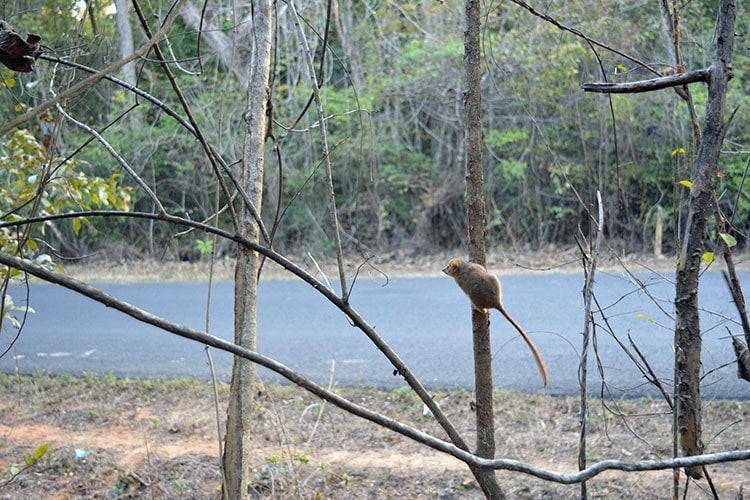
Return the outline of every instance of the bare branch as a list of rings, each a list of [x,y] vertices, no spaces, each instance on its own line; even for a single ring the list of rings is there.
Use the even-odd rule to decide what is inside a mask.
[[[580,86],[585,91],[599,93],[636,93],[649,92],[666,88],[682,86],[690,83],[701,82],[709,83],[710,79],[710,71],[707,69],[701,69],[679,74],[632,82],[614,83],[585,83]]]
[[[314,101],[316,105],[321,138],[323,159],[326,169],[326,175],[331,223],[331,229],[334,240],[342,298],[347,302],[349,293],[344,268],[340,233],[330,158],[330,152],[324,113],[319,92],[319,86],[309,45],[302,29],[296,8],[292,0],[284,0],[289,8],[293,17],[300,43],[304,50],[304,60],[308,70],[308,76],[312,84]]]
[[[360,329],[383,354],[430,410],[453,442],[464,451],[469,449],[458,432],[427,390],[406,364],[375,330],[347,301],[340,297],[336,293],[296,264],[272,249],[259,244],[241,236],[204,223],[164,213],[158,214],[142,212],[131,212],[98,210],[79,213],[56,214],[25,219],[20,221],[0,222],[0,228],[22,226],[46,221],[78,217],[134,217],[161,221],[192,228],[227,239],[261,254],[273,261],[308,284],[321,294],[344,314],[346,315],[354,326]]]
[[[161,50],[158,44],[154,44],[153,49],[154,53],[158,59],[163,72],[168,79],[176,96],[177,96],[190,123],[192,124],[195,135],[202,147],[214,171],[215,177],[227,201],[227,206],[236,230],[239,226],[239,220],[237,215],[231,202],[232,197],[221,174],[220,162],[214,149],[210,146],[196,120],[190,104],[182,91]],[[146,18],[138,1],[132,1],[134,9],[143,29],[147,36],[151,36],[151,32]],[[184,0],[174,5],[177,10],[184,1]]]
[[[259,227],[264,240],[270,244],[271,239],[267,229],[257,209],[250,200],[247,192],[227,163],[215,149],[202,138],[201,132],[168,105],[149,93],[118,78],[111,75],[103,75],[101,79],[107,80],[129,91],[146,100],[163,111],[177,122],[182,127],[197,139],[206,147],[210,149],[210,154],[218,163],[223,171],[229,178]],[[72,61],[68,61],[60,58],[42,55],[41,58],[48,61],[71,67],[93,74],[97,73],[95,69],[86,66]],[[231,199],[227,201],[226,209],[230,209]]]
[[[595,281],[595,273],[599,258],[600,245],[603,232],[604,214],[601,193],[597,191],[598,216],[595,237],[590,254],[584,253],[582,257],[584,264],[584,272],[586,277],[583,291],[585,308],[582,353],[579,365],[580,403],[579,417],[580,421],[578,459],[579,471],[586,468],[586,444],[588,415],[587,370],[589,346],[593,321],[592,308],[593,288]],[[586,498],[586,484],[581,482],[581,497]]]
[[[284,365],[270,358],[213,335],[167,320],[121,300],[89,284],[33,264],[29,261],[0,252],[0,263],[33,275],[47,282],[62,286],[130,316],[138,320],[179,336],[241,357],[271,370],[312,393],[348,412],[366,419],[437,449],[451,454],[458,453],[457,458],[472,461],[473,455],[442,440],[351,402],[329,391]]]
[[[584,40],[591,45],[597,46],[622,57],[634,63],[640,67],[654,74],[660,74],[657,70],[653,68],[648,64],[626,53],[616,49],[604,43],[589,37],[580,30],[566,26],[553,17],[543,13],[537,10],[522,0],[510,0],[515,4],[523,8],[533,15],[545,21],[561,30],[572,34]]]
[[[676,458],[664,460],[648,460],[637,462],[628,462],[617,460],[607,460],[601,461],[577,473],[568,474],[551,472],[513,460],[499,460],[487,461],[479,459],[476,460],[478,466],[484,466],[500,470],[509,470],[524,473],[541,479],[563,484],[573,484],[588,480],[608,470],[617,470],[631,472],[651,471],[689,467],[737,461],[742,461],[750,459],[750,449],[733,451]]]
[[[146,183],[127,162],[104,138],[100,133],[93,128],[76,119],[64,110],[62,106],[58,104],[57,109],[63,116],[77,127],[93,136],[107,151],[146,194],[159,212],[166,212],[158,197]]]

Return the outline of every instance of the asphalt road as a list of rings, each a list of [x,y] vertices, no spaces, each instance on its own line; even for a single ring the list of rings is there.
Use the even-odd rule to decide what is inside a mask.
[[[29,316],[13,348],[0,359],[0,370],[6,373],[108,373],[130,377],[191,376],[209,378],[205,347],[150,327],[56,285],[32,284],[28,300],[36,312]],[[470,388],[474,385],[469,302],[449,277],[380,280],[359,279],[350,300],[429,388]],[[338,385],[366,385],[395,388],[404,384],[376,348],[333,307],[307,285],[294,281],[273,281],[260,283],[258,351],[323,384],[332,376]],[[642,274],[637,277],[647,285],[648,295],[623,275],[608,275],[597,273],[596,295],[603,312],[595,314],[597,325],[589,366],[590,388],[597,395],[601,388],[600,366],[608,387],[615,395],[636,396],[655,393],[614,338],[631,348],[629,335],[667,386],[673,364],[672,276]],[[578,367],[584,321],[581,274],[538,273],[503,277],[504,305],[536,342],[550,370],[551,382],[545,390],[552,394],[578,394]],[[736,378],[733,352],[727,329],[740,335],[736,311],[720,272],[704,273],[700,290],[704,336],[704,398],[750,398],[750,385]],[[206,330],[206,283],[141,283],[100,285],[103,290],[165,318],[197,329]],[[496,310],[492,312],[493,372],[497,388],[528,392],[543,391],[533,359],[520,337]],[[215,284],[210,311],[210,333],[231,340],[233,283]],[[227,380],[231,371],[231,355],[211,350],[218,374]],[[16,331],[6,324],[0,340],[0,349],[5,351]],[[25,303],[26,289],[15,287],[10,291],[17,304]],[[259,375],[270,380],[278,377],[262,368]],[[740,273],[743,283],[750,283],[750,272]]]

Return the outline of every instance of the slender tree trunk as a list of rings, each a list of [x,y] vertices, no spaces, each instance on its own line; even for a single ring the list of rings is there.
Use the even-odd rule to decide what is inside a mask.
[[[251,202],[260,210],[262,199],[264,160],[264,147],[267,129],[267,119],[266,110],[269,97],[269,82],[272,24],[270,0],[253,0],[253,17],[252,62],[250,67],[249,88],[247,96],[246,129],[243,154],[242,181]],[[247,496],[250,483],[250,470],[249,461],[255,369],[255,364],[235,356],[228,409],[226,442],[223,462],[226,490],[223,495],[229,499],[242,499]],[[256,252],[240,247],[235,270],[235,343],[250,350],[256,350],[257,319],[257,279],[260,259]],[[257,223],[244,205],[240,215],[240,233],[247,239],[258,242],[260,233]]]
[[[130,56],[134,53],[134,47],[133,36],[129,18],[128,4],[128,0],[114,0],[118,30],[120,34],[120,40],[119,38],[121,58],[126,58]],[[132,85],[135,85],[136,79],[135,62],[131,61],[123,66],[124,77],[123,80]]]
[[[470,260],[486,266],[486,210],[484,198],[482,112],[481,83],[480,21],[480,2],[476,0],[465,0],[465,52],[464,56],[465,82],[466,201]],[[472,323],[474,354],[477,442],[477,455],[486,458],[494,458],[495,449],[493,398],[492,354],[489,325],[489,313],[472,309]],[[505,498],[492,470],[475,468],[473,472],[487,498]]]
[[[701,335],[699,319],[698,290],[700,265],[707,231],[708,217],[712,215],[719,156],[725,132],[724,115],[728,83],[732,75],[731,68],[736,10],[735,0],[721,0],[719,8],[716,58],[710,69],[710,80],[705,118],[691,186],[688,218],[676,274],[676,288],[675,303],[677,316],[675,331],[675,372],[676,430],[685,456],[702,454],[703,448],[702,438],[700,381],[701,369]],[[692,467],[686,470],[692,478],[700,478],[702,474],[701,467]]]

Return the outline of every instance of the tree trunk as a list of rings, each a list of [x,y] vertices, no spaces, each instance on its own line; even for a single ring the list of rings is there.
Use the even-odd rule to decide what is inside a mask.
[[[246,129],[243,153],[242,182],[250,200],[259,211],[261,206],[264,164],[264,149],[267,127],[266,109],[270,92],[269,85],[271,43],[271,2],[267,0],[253,0],[253,18],[252,63],[250,69],[250,84],[247,96]],[[235,356],[234,362],[227,421],[227,432],[223,464],[225,483],[224,497],[230,499],[241,499],[247,496],[250,483],[250,470],[249,461],[255,369],[255,364]],[[259,263],[259,254],[241,246],[237,259],[235,274],[235,343],[250,350],[256,350],[257,319],[257,282]],[[260,231],[257,222],[244,204],[240,214],[240,230],[241,236],[258,243]]]
[[[480,26],[480,3],[476,0],[465,0],[465,51],[464,55],[465,81],[466,204],[468,226],[469,256],[471,261],[486,266],[486,210],[484,196],[481,77]],[[494,458],[495,452],[492,367],[492,352],[489,327],[489,313],[472,309],[473,341],[475,364],[475,381],[477,448],[476,454],[484,458]],[[498,484],[493,470],[473,468],[473,472],[487,498],[506,498]]]
[[[116,11],[116,15],[118,30],[120,35],[119,39],[121,58],[124,59],[130,56],[134,53],[134,44],[132,31],[129,18],[128,4],[128,0],[114,0]],[[123,66],[123,70],[124,76],[123,80],[132,85],[136,84],[136,77],[135,62],[131,61]]]
[[[675,392],[676,430],[685,456],[702,454],[703,448],[701,436],[701,403],[700,386],[701,364],[701,334],[699,320],[698,289],[700,267],[707,230],[708,217],[712,215],[719,156],[725,132],[725,125],[723,120],[728,83],[732,76],[731,67],[736,9],[735,0],[722,0],[719,7],[717,52],[715,60],[710,69],[710,80],[705,118],[691,186],[688,218],[676,274],[676,288],[675,303],[677,316],[675,330]],[[701,467],[687,468],[687,473],[694,478],[700,478],[702,474]]]

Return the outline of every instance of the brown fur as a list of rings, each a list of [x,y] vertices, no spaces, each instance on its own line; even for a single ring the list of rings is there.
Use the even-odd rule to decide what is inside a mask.
[[[548,371],[538,350],[530,338],[513,318],[509,314],[502,305],[502,295],[500,282],[497,277],[489,273],[480,265],[456,259],[452,259],[442,271],[447,275],[453,277],[461,289],[467,294],[474,308],[484,311],[495,308],[500,311],[503,315],[516,329],[525,341],[532,352],[543,380],[545,387],[549,379]]]

